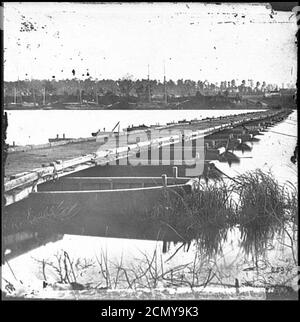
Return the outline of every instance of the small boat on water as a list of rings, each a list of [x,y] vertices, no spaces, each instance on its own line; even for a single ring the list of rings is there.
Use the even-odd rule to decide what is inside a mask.
[[[69,103],[65,103],[63,104],[66,110],[67,109],[76,110],[80,110],[84,108],[90,108],[90,105],[87,103],[83,104],[76,102],[71,102]]]
[[[91,133],[92,137],[105,137],[116,136],[120,135],[120,132],[116,131],[101,131],[100,128],[97,132],[93,132]]]
[[[5,109],[21,109],[23,107],[21,103],[9,103],[5,105]]]
[[[24,102],[20,105],[22,105],[22,107],[30,107],[31,108],[38,107],[38,104],[37,104],[33,102]]]
[[[48,139],[49,143],[57,142],[62,141],[70,141],[75,139],[73,138],[64,138],[66,137],[61,138],[55,137],[57,138],[50,138]]]
[[[121,215],[131,216],[134,214],[144,214],[148,213],[152,210],[154,205],[159,203],[166,190],[170,193],[170,197],[175,196],[181,193],[191,193],[196,187],[198,180],[197,178],[181,177],[169,177],[163,175],[159,177],[71,177],[61,178],[55,182],[51,182],[40,185],[38,191],[30,194],[30,202],[33,213],[39,214],[46,205],[50,207],[55,207],[63,203],[66,210],[71,209],[78,205],[78,211],[82,213],[89,214],[97,217],[108,218],[114,217],[117,218]]]
[[[186,119],[182,119],[184,120],[179,120],[178,123],[181,124],[188,123]]]
[[[198,122],[200,121],[196,118],[192,119],[190,122],[189,120],[189,124],[193,124]]]
[[[136,126],[132,125],[130,128],[130,126],[124,129],[122,129],[126,132],[134,131],[139,130],[145,130],[150,128],[144,124]]]
[[[105,131],[105,127],[102,132],[100,129],[96,132],[93,132],[91,133],[93,137],[100,136],[104,136],[119,135],[120,132],[118,128],[118,131],[115,131],[115,130],[118,126],[120,123],[120,121],[118,121],[111,131]]]

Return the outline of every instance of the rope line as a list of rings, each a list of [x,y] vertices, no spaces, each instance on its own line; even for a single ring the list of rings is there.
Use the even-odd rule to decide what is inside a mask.
[[[297,136],[289,134],[282,133],[274,131],[268,131],[276,134],[278,134],[283,135],[291,137],[297,137]]]
[[[215,164],[211,164],[211,168],[216,170],[218,171],[229,179],[233,181],[238,184],[243,185],[242,183],[231,177],[225,173],[215,166]]]

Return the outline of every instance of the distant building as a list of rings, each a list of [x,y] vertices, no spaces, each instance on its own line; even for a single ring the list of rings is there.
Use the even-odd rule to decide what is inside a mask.
[[[286,95],[293,95],[297,92],[296,91],[295,89],[284,88],[279,90],[281,96]]]
[[[281,92],[277,90],[278,91],[274,90],[276,91],[265,92],[264,95],[266,97],[277,97],[281,96]]]

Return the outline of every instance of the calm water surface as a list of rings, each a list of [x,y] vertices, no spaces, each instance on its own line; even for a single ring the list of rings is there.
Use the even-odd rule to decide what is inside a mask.
[[[165,270],[194,262],[196,256],[202,257],[202,263],[208,263],[205,249],[200,249],[197,241],[193,240],[189,245],[171,242],[166,243],[161,240],[150,240],[136,239],[134,232],[131,238],[115,238],[102,236],[85,236],[65,234],[58,237],[56,241],[50,242],[29,251],[23,250],[23,254],[9,260],[10,267],[3,265],[2,277],[13,282],[15,278],[12,273],[25,284],[40,289],[44,278],[41,261],[46,260],[54,262],[63,251],[67,251],[70,257],[76,259],[81,258],[93,261],[93,265],[88,266],[78,278],[79,282],[95,285],[99,282],[99,258],[107,257],[111,271],[115,268],[117,263],[123,258],[123,266],[134,269],[146,262],[146,258],[151,259],[155,253],[163,264]],[[120,119],[122,126],[140,123],[150,124],[158,122],[163,123],[172,120],[188,119],[218,115],[223,115],[237,112],[227,111],[216,112],[210,111],[104,111],[46,111],[36,112],[32,111],[24,112],[14,111],[9,113],[9,119],[13,120],[10,125],[8,136],[9,140],[14,140],[20,144],[29,143],[42,143],[49,137],[63,131],[69,136],[88,136],[90,132],[102,127],[111,127]],[[272,172],[277,180],[282,184],[292,183],[297,185],[297,166],[291,163],[290,158],[293,154],[297,139],[297,114],[295,110],[286,120],[270,128],[261,135],[257,136],[260,142],[248,143],[252,150],[248,152],[233,151],[241,158],[241,163],[229,165],[225,163],[215,162],[215,165],[225,173],[232,176],[259,168]],[[252,268],[255,255],[247,257],[242,245],[241,234],[238,227],[227,232],[225,237],[222,241],[222,251],[211,258],[214,267],[222,272],[225,281],[232,284],[235,278],[248,281],[254,278],[255,272]],[[290,250],[276,241],[275,234],[273,240],[268,241],[267,257],[277,265],[280,260],[290,258],[291,254]],[[49,268],[46,273],[48,279],[53,281],[58,278],[54,271]],[[20,137],[20,130],[24,132],[24,138]]]

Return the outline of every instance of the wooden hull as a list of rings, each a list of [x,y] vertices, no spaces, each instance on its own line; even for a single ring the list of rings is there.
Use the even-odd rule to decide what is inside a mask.
[[[146,215],[152,211],[154,207],[159,205],[167,193],[171,198],[179,194],[192,192],[197,186],[198,179],[178,178],[178,180],[170,179],[166,186],[162,185],[162,178],[96,178],[67,178],[63,179],[65,187],[62,189],[70,189],[69,191],[61,190],[49,190],[36,192],[32,192],[29,196],[20,206],[14,205],[7,210],[10,216],[16,215],[21,212],[30,213],[31,218],[63,217],[67,217],[75,215],[97,217],[103,220],[108,220],[113,217],[118,218]],[[61,189],[62,187],[59,182],[55,189]],[[103,190],[99,190],[99,185],[102,185]],[[119,187],[128,187],[121,189]],[[79,190],[82,188],[86,190]]]

